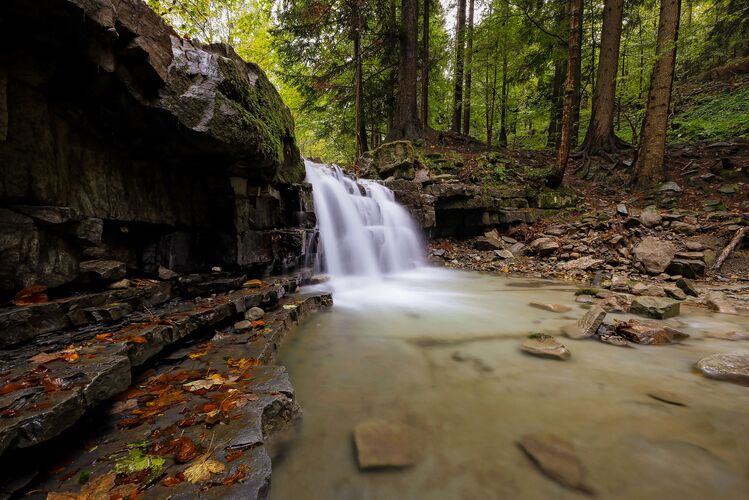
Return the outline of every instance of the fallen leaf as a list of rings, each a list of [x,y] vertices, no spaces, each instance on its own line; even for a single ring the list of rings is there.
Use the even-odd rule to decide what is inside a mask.
[[[19,291],[14,297],[12,303],[18,306],[22,306],[34,304],[45,303],[49,300],[47,295],[43,293],[48,288],[43,285],[33,285]]]
[[[123,412],[137,407],[137,399],[128,399],[123,401],[118,401],[113,404],[109,411],[110,414],[122,413]]]
[[[239,449],[230,452],[226,454],[225,458],[226,458],[227,462],[231,462],[241,457],[243,453],[243,450]]]
[[[100,341],[108,340],[112,338],[113,334],[111,333],[101,333],[103,334],[98,334],[95,336],[95,340]]]
[[[258,279],[253,279],[247,281],[243,283],[242,287],[245,288],[259,288],[267,286],[267,284],[262,281]]]
[[[254,328],[261,328],[265,327],[266,324],[264,320],[260,319],[262,320],[255,320],[251,322],[251,326]]]
[[[161,482],[162,485],[166,487],[172,487],[184,482],[185,478],[183,473],[179,473],[172,476],[168,476],[164,478]]]
[[[47,497],[47,500],[102,500],[109,499],[113,497],[118,498],[125,498],[120,495],[116,496],[112,494],[116,488],[118,490],[121,488],[115,486],[116,474],[110,473],[88,480],[79,493],[69,492],[50,492]],[[132,491],[133,487],[131,484],[128,489]]]
[[[240,464],[235,471],[225,478],[221,483],[226,486],[230,486],[236,484],[236,483],[245,479],[247,471],[249,470],[249,466],[246,464]]]
[[[211,453],[207,453],[199,458],[198,462],[184,470],[184,475],[187,480],[194,484],[204,481],[209,480],[212,474],[217,474],[223,472],[225,469],[225,465],[218,461],[210,458]]]
[[[77,352],[76,347],[50,353],[40,353],[30,358],[29,357],[29,362],[35,364],[43,364],[58,360],[63,360],[73,364],[78,361],[80,357]]]
[[[130,449],[127,455],[116,460],[113,471],[118,474],[130,474],[142,471],[146,469],[150,469],[155,472],[160,471],[163,467],[165,460],[157,456],[144,454],[140,449]]]
[[[147,343],[147,339],[145,337],[135,335],[137,336],[132,336],[127,339],[129,341],[138,344],[142,344]]]

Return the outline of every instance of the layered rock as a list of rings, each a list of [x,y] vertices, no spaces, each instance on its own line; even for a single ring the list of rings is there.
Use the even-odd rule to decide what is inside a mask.
[[[114,260],[126,263],[129,272],[157,273],[159,265],[181,273],[217,266],[280,271],[299,264],[313,220],[309,189],[303,186],[303,167],[295,141],[292,116],[259,66],[243,61],[228,45],[206,46],[181,38],[140,0],[41,0],[31,5],[23,0],[8,0],[0,8],[0,142],[0,293],[6,294],[32,284],[60,286],[76,279],[81,261]]]

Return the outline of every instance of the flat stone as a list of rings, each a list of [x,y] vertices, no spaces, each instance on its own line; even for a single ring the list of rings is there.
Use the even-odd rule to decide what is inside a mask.
[[[732,331],[728,332],[708,332],[705,337],[725,340],[734,341],[745,340],[749,340],[749,334],[736,331]]]
[[[646,296],[635,298],[632,302],[630,309],[631,313],[659,319],[665,319],[679,315],[680,311],[680,303],[671,299]]]
[[[669,192],[680,193],[682,192],[682,188],[675,182],[671,181],[663,183],[658,190],[661,192]]]
[[[662,219],[661,215],[657,212],[649,210],[644,210],[640,215],[639,220],[642,225],[646,227],[651,228],[658,226],[662,223]]]
[[[363,470],[377,468],[410,466],[416,463],[416,456],[412,439],[412,432],[407,427],[400,423],[381,420],[372,420],[357,424],[354,430],[354,440],[356,447],[359,467]]]
[[[566,347],[553,337],[541,334],[536,334],[524,340],[521,346],[522,351],[535,356],[561,360],[567,360],[570,356],[570,352]]]
[[[530,243],[529,248],[534,252],[541,256],[547,256],[552,254],[558,250],[560,246],[557,242],[550,238],[542,237],[534,240]]]
[[[126,271],[125,263],[114,260],[92,260],[80,262],[80,267],[81,279],[86,282],[105,281],[118,281],[125,277]]]
[[[678,300],[684,300],[687,298],[687,294],[681,289],[677,287],[673,286],[669,286],[664,288],[666,295],[671,298]]]
[[[592,337],[601,325],[607,313],[601,306],[594,306],[573,325],[570,325],[564,329],[564,333],[569,337],[576,340]]]
[[[527,247],[526,245],[520,242],[518,242],[511,245],[510,252],[515,256],[519,256],[525,254]]]
[[[683,339],[688,337],[688,335],[671,328],[663,326],[656,322],[631,320],[626,322],[621,322],[616,325],[616,332],[630,341],[638,344],[649,345],[660,345],[672,343],[675,340]]]
[[[749,354],[739,353],[730,353],[726,354],[714,354],[701,359],[696,363],[696,368],[709,378],[717,379],[749,384]]]
[[[506,260],[514,258],[514,254],[509,250],[503,249],[501,250],[495,250],[494,253],[497,257],[501,259]]]
[[[547,303],[531,302],[530,305],[536,308],[548,311],[560,313],[568,312],[572,310],[570,307],[561,304]]]
[[[159,265],[158,270],[158,275],[159,279],[164,280],[169,280],[174,279],[179,277],[179,274],[165,267]]]
[[[702,243],[695,241],[686,241],[685,245],[688,251],[692,252],[693,251],[699,251],[703,250],[704,247]]]
[[[555,435],[545,434],[524,435],[517,443],[524,453],[528,456],[541,472],[554,481],[568,488],[588,493],[593,493],[592,488],[586,484],[586,473],[581,462],[575,454],[573,446],[565,440]]]

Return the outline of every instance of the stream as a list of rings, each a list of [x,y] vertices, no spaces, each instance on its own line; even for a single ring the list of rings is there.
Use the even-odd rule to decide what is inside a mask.
[[[558,336],[573,354],[567,362],[527,356],[518,349],[522,338],[532,332],[554,334],[584,313],[583,305],[575,302],[575,285],[424,268],[391,276],[373,285],[336,292],[333,311],[316,316],[297,330],[282,351],[280,362],[287,367],[304,415],[296,438],[274,464],[273,499],[496,498],[571,498],[583,496],[544,477],[515,444],[525,434],[550,432],[572,443],[587,473],[587,481],[601,498],[744,498],[749,488],[749,392],[744,386],[706,379],[693,371],[692,365],[703,356],[717,352],[748,351],[749,343],[705,338],[707,331],[747,331],[749,317],[713,314],[701,308],[682,306],[682,315],[665,321],[692,336],[681,344],[624,348],[592,340],[576,341]],[[359,472],[351,433],[358,421],[379,418],[406,423],[418,448],[419,462],[407,469]],[[565,304],[573,308],[566,314],[531,308],[530,301]],[[665,403],[647,394],[666,390],[684,406]],[[609,314],[607,321],[630,316]]]

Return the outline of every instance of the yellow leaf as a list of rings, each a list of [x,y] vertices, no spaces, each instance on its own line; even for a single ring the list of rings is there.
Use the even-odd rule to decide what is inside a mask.
[[[198,483],[204,481],[209,480],[212,474],[217,474],[223,472],[225,469],[225,465],[218,461],[209,458],[211,453],[208,453],[199,458],[197,462],[185,470],[184,473],[185,478],[192,483]]]

